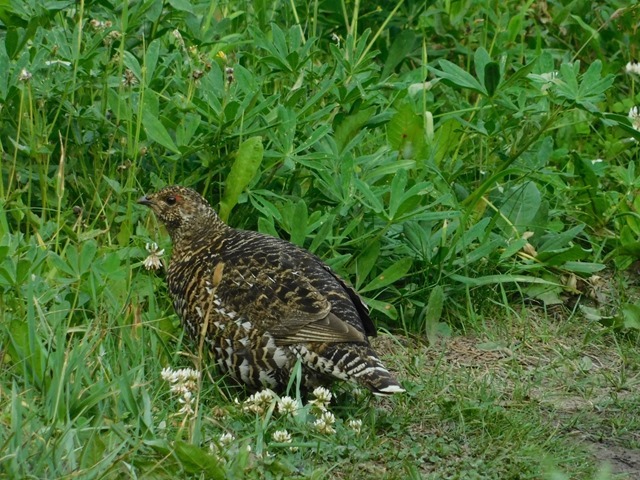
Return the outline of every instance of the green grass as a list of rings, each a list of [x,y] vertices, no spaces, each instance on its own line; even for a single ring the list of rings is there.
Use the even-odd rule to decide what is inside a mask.
[[[375,4],[329,0],[275,2],[10,0],[0,5],[0,475],[12,478],[235,478],[632,479],[640,473],[638,372],[639,290],[635,279],[640,249],[638,139],[627,113],[640,102],[636,75],[624,71],[628,62],[638,57],[634,38],[639,8],[626,2],[396,2]],[[321,433],[314,425],[320,414],[307,405],[294,419],[279,414],[275,400],[259,415],[244,408],[246,393],[207,367],[195,388],[194,413],[180,414],[181,402],[160,375],[163,367],[200,369],[208,363],[182,332],[167,295],[162,271],[145,270],[146,244],[155,241],[169,259],[170,239],[135,198],[172,182],[194,187],[208,198],[234,226],[281,236],[321,256],[364,295],[383,334],[376,344],[408,392],[381,401],[336,384],[332,406],[335,433]],[[288,430],[291,444],[272,440],[274,431]],[[352,419],[363,420],[360,434],[349,426]]]

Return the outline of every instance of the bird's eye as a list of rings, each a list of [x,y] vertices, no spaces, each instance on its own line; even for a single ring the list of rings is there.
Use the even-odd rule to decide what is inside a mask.
[[[165,202],[169,205],[175,205],[175,204],[177,200],[175,196],[170,196],[166,198]]]

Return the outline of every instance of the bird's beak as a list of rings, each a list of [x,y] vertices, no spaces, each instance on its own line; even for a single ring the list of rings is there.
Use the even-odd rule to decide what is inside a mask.
[[[152,202],[146,195],[141,197],[137,200],[138,205],[139,204],[141,204],[146,206],[150,206],[152,203]]]

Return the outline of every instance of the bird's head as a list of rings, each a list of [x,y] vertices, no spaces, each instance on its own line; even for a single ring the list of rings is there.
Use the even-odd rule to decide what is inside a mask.
[[[169,186],[155,193],[146,195],[138,199],[137,203],[147,206],[153,210],[159,221],[165,225],[174,243],[186,236],[191,232],[198,231],[200,226],[210,225],[211,223],[222,224],[220,219],[207,201],[195,191],[189,188],[178,186]]]

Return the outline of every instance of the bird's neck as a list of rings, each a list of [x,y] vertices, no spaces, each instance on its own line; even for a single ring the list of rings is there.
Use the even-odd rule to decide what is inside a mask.
[[[185,225],[173,232],[170,232],[173,245],[173,251],[179,254],[198,250],[200,246],[215,244],[217,240],[222,239],[232,229],[221,220],[214,214],[192,219],[187,225]]]

